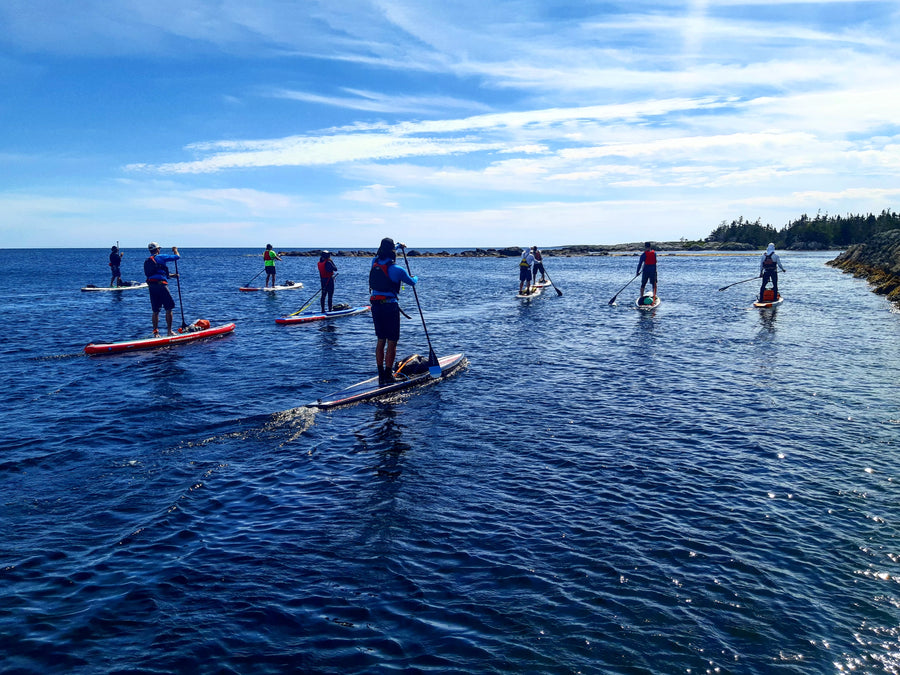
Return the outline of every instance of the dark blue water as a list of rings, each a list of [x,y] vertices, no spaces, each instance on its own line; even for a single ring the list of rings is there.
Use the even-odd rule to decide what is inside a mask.
[[[446,381],[388,401],[317,413],[303,404],[374,373],[372,322],[367,314],[318,325],[276,326],[273,318],[297,310],[315,289],[315,258],[291,258],[279,264],[279,280],[302,281],[308,288],[274,296],[236,291],[260,268],[259,250],[183,250],[182,293],[186,320],[236,321],[231,336],[165,350],[100,357],[80,355],[86,342],[147,335],[150,318],[146,290],[117,295],[79,292],[80,285],[106,283],[105,251],[0,251],[5,401],[0,418],[0,670],[4,672],[612,673],[900,673],[900,507],[897,464],[900,457],[900,316],[862,282],[824,265],[834,254],[785,253],[781,288],[787,302],[773,313],[749,310],[755,283],[716,289],[756,273],[755,256],[663,257],[660,261],[660,308],[649,314],[631,308],[635,284],[610,308],[607,300],[634,274],[635,257],[550,258],[546,267],[563,293],[519,301],[515,259],[410,259],[436,352],[466,352],[469,365]],[[340,259],[335,302],[359,303],[366,298],[366,259]],[[428,352],[410,291],[399,353]],[[143,251],[126,251],[124,278],[138,278]],[[30,274],[38,258],[43,275]]]

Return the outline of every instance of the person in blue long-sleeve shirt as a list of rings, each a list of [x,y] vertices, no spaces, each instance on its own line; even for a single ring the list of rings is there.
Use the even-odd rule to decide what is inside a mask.
[[[400,308],[398,302],[398,294],[403,283],[415,286],[418,280],[416,276],[411,277],[404,269],[396,264],[396,254],[394,242],[391,238],[383,238],[371,266],[369,277],[370,299],[371,311],[377,340],[375,353],[380,387],[395,382],[393,371],[400,331]]]
[[[151,242],[148,246],[150,255],[144,262],[144,270],[148,286],[151,303],[153,335],[159,337],[158,324],[158,315],[161,308],[166,309],[167,334],[171,336],[175,335],[172,329],[174,302],[168,288],[168,279],[178,275],[169,273],[167,263],[180,259],[177,248],[172,246],[172,254],[160,254],[161,246],[155,242]]]

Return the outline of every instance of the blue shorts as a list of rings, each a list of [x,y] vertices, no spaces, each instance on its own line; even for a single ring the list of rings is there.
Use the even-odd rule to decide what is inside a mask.
[[[527,281],[531,281],[532,277],[531,268],[524,266],[520,266],[520,281],[522,282]]]
[[[275,276],[276,274],[276,270],[274,266],[266,266],[265,269],[267,276]]]
[[[162,307],[168,311],[174,309],[175,304],[173,299],[166,284],[158,283],[150,283],[148,288],[150,296],[152,312],[155,314],[159,312]]]
[[[120,266],[114,266],[112,267],[111,268],[111,276],[117,278],[121,276],[120,270]]]
[[[641,285],[645,285],[649,282],[653,284],[657,284],[657,270],[656,265],[647,266],[645,265],[643,269]]]
[[[400,313],[399,304],[395,302],[383,302],[371,301],[371,313],[377,338],[396,342],[399,341],[400,331]]]

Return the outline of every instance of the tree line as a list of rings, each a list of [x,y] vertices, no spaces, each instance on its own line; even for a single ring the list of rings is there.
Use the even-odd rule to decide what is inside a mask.
[[[881,232],[900,228],[900,214],[885,209],[877,216],[871,214],[863,215],[830,216],[817,213],[813,219],[804,214],[779,230],[768,224],[764,225],[758,219],[752,222],[741,217],[727,224],[724,220],[705,240],[709,242],[749,244],[762,249],[771,241],[779,248],[842,248],[867,241],[872,236]]]

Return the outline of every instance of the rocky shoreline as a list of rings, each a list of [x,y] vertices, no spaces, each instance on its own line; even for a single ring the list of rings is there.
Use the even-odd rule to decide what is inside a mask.
[[[543,255],[547,257],[596,256],[613,255],[630,255],[637,254],[643,250],[643,241],[610,245],[576,245],[542,248]],[[721,251],[736,252],[753,252],[761,249],[748,244],[681,240],[674,242],[654,242],[655,249],[662,255],[673,252],[717,252]],[[407,256],[412,257],[446,257],[479,258],[491,257],[508,258],[517,258],[521,255],[523,248],[516,246],[501,248],[479,248],[451,253],[447,251],[421,251],[414,249],[407,249]],[[330,253],[336,257],[371,257],[375,254],[373,250],[335,250]],[[307,251],[278,251],[281,256],[318,257],[323,250],[309,250]]]
[[[865,243],[853,245],[827,264],[852,274],[857,277],[866,279],[872,286],[874,293],[887,296],[887,299],[900,309],[900,229],[877,234]]]

